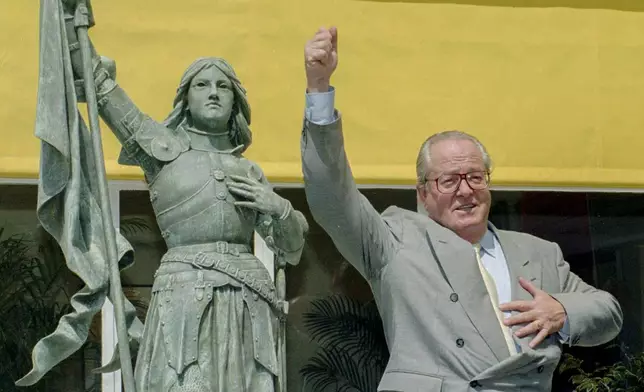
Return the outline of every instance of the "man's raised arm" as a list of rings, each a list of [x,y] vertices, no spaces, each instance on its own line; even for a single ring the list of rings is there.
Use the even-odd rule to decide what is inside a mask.
[[[394,254],[397,242],[391,228],[385,222],[365,197],[358,191],[345,153],[340,115],[334,108],[334,99],[335,91],[330,85],[330,78],[338,63],[337,40],[337,30],[321,28],[305,46],[305,62],[307,81],[306,108],[301,144],[304,181],[307,200],[314,219],[330,236],[340,252],[368,280],[378,279],[382,270]]]

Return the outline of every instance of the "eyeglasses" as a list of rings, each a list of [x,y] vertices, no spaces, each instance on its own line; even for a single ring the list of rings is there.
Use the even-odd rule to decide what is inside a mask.
[[[440,193],[448,194],[455,193],[459,188],[463,180],[465,180],[469,187],[473,190],[480,190],[485,189],[489,186],[490,178],[490,173],[485,171],[477,171],[464,174],[455,173],[453,174],[444,174],[434,179],[427,178],[426,181],[433,181],[436,183],[437,189]]]

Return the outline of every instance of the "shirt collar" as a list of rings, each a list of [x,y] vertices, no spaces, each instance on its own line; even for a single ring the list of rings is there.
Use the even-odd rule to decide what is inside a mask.
[[[496,258],[496,246],[495,235],[489,227],[480,242],[480,247],[482,251],[493,258]]]

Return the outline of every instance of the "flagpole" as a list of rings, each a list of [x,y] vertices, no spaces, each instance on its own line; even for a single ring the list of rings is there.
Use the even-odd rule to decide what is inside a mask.
[[[110,285],[111,297],[114,307],[118,344],[123,382],[126,392],[136,392],[125,317],[125,311],[118,259],[115,230],[110,205],[102,142],[99,121],[91,51],[88,31],[89,25],[89,15],[86,0],[79,0],[75,16],[75,25],[83,63],[84,85],[92,144],[92,150],[98,175],[99,200],[102,217],[110,278]]]
[[[278,257],[277,261],[278,263],[275,280],[277,295],[283,306],[282,309],[283,314],[279,315],[278,347],[278,354],[280,367],[279,372],[279,392],[286,392],[287,388],[286,350],[286,333],[288,309],[289,304],[286,300],[286,283],[285,272],[286,264],[281,262]]]

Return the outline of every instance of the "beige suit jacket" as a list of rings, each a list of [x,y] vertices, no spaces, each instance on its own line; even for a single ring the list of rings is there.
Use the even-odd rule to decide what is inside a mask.
[[[301,148],[306,197],[314,218],[330,236],[341,253],[369,281],[380,312],[391,357],[377,391],[431,392],[488,391],[550,391],[553,374],[561,355],[561,344],[554,334],[533,350],[527,345],[533,336],[516,340],[522,349],[520,354],[510,357],[470,244],[424,215],[390,206],[381,216],[357,189],[345,154],[339,113],[338,121],[321,127],[304,120]],[[532,297],[518,285],[518,277],[524,277],[562,303],[568,314],[571,345],[588,346],[603,344],[616,337],[622,327],[622,314],[618,303],[610,294],[593,288],[571,272],[558,245],[523,233],[496,230],[513,281],[512,300],[528,300]]]

